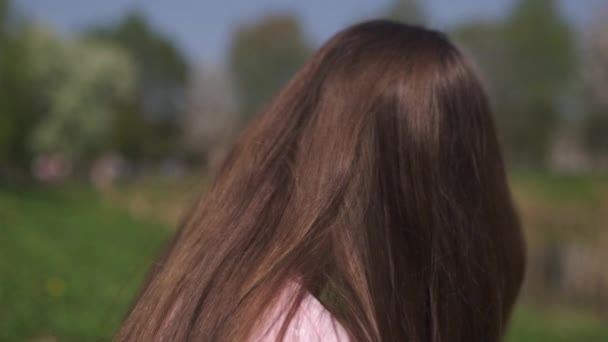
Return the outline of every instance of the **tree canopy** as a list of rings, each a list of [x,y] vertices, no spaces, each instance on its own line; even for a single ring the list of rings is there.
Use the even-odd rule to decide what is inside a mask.
[[[303,63],[310,53],[311,49],[307,42],[296,18],[289,15],[276,15],[265,18],[251,25],[241,27],[234,36],[230,50],[230,65],[235,79],[236,89],[240,100],[241,108],[245,118],[249,118],[269,102],[281,86],[285,85]]]

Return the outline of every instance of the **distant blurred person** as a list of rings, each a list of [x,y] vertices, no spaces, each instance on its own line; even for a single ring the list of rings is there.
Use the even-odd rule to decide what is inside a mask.
[[[486,94],[471,67],[458,49],[442,33],[388,21],[370,21],[348,28],[330,39],[303,67],[263,113],[250,124],[232,150],[209,189],[189,215],[153,269],[115,340],[125,341],[501,341],[524,276],[524,242],[512,200]]]

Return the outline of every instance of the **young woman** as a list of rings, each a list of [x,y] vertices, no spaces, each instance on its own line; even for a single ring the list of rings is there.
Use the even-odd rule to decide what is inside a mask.
[[[487,98],[467,59],[442,33],[387,21],[371,21],[345,29],[326,43],[242,134],[211,186],[193,210],[153,270],[116,338],[120,341],[404,341],[499,341],[504,332],[521,284],[524,267],[524,249],[519,222],[513,206]]]

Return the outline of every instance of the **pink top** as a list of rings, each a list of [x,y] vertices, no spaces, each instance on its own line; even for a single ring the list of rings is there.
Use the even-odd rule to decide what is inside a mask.
[[[319,301],[307,292],[286,331],[284,341],[295,342],[323,341],[326,342],[349,342],[350,340],[345,330],[322,305]],[[262,321],[260,327],[254,332],[251,342],[268,342],[276,340],[291,304],[290,300],[295,294],[298,286],[294,284],[286,287],[274,307],[270,309],[266,319]]]

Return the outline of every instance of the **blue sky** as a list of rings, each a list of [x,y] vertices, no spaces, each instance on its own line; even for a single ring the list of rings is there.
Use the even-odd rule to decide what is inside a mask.
[[[309,39],[316,44],[323,42],[339,29],[358,20],[376,16],[390,5],[391,0],[97,0],[14,0],[19,8],[27,14],[50,24],[61,32],[69,33],[96,24],[104,24],[116,19],[133,9],[137,9],[145,13],[157,28],[175,39],[193,62],[200,64],[222,64],[232,33],[239,24],[251,22],[265,15],[275,12],[289,12],[298,16]],[[509,12],[516,0],[425,0],[424,4],[430,18],[430,25],[436,28],[442,29],[461,22],[477,18],[500,18]],[[607,0],[559,0],[563,13],[578,27],[584,27],[593,17],[596,10],[607,4]]]

